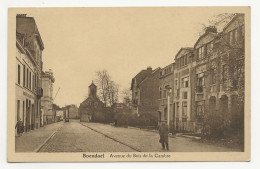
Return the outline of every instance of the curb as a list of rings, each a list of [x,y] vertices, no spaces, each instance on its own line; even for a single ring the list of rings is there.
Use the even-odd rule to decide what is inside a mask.
[[[56,131],[51,134],[51,136],[50,136],[39,146],[32,152],[34,152],[38,153],[41,149],[51,138],[55,136],[55,135],[62,127],[61,125],[61,127],[56,130]]]
[[[194,136],[184,135],[179,135],[176,137],[184,137],[198,140],[201,140],[201,137]]]
[[[129,145],[114,138],[99,131],[88,126],[81,123],[80,124],[98,133],[103,135],[108,138],[113,140],[130,148],[134,150],[135,151],[140,152],[142,151]]]

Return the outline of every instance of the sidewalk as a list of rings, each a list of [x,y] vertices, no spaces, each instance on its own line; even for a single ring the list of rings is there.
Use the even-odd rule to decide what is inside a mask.
[[[26,133],[23,133],[23,135],[19,137],[20,136],[16,136],[15,139],[15,151],[18,152],[36,152],[52,135],[54,133],[61,127],[63,126],[64,122],[59,122],[57,123],[49,124],[49,125],[42,127],[38,129],[32,130]]]
[[[159,142],[159,134],[156,132],[145,131],[140,129],[132,128],[128,128],[116,127],[109,125],[97,123],[89,123],[81,122],[81,124],[90,128],[112,139],[116,140],[121,143],[130,147],[133,147],[137,150],[143,152],[158,152],[166,150],[161,150],[161,146]],[[238,149],[234,149],[222,146],[215,145],[211,145],[206,143],[202,143],[197,140],[193,138],[181,137],[169,137],[170,152],[227,152],[242,151]]]

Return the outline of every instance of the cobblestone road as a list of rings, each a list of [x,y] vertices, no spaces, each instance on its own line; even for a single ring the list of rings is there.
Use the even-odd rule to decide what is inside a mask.
[[[62,123],[64,124],[62,128],[40,149],[40,152],[117,152],[115,151],[124,152],[129,152],[134,151],[134,150],[118,142],[106,137],[105,136],[94,131],[82,125],[77,121],[71,121],[68,123]]]
[[[16,152],[33,152],[37,151],[42,152],[132,152],[134,151],[151,152],[167,151],[161,149],[159,142],[159,136],[157,132],[146,131],[133,128],[124,128],[96,123],[81,123],[78,121],[72,120],[68,123],[61,122],[45,126],[45,127],[26,133],[20,137],[16,137]],[[234,149],[213,145],[206,144],[190,138],[179,137],[169,138],[170,152],[222,152],[241,151],[238,149]]]

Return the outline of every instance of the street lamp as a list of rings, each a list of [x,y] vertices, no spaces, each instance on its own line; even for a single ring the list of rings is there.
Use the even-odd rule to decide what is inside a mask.
[[[170,96],[172,89],[170,86],[167,86],[164,88],[168,90],[167,103],[167,124],[170,128]]]

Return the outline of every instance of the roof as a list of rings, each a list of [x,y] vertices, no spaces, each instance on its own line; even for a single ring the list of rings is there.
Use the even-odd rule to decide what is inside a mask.
[[[201,36],[199,38],[196,42],[194,46],[194,48],[195,48],[201,39],[210,34],[214,36],[217,36],[219,34],[217,33],[207,32],[209,33],[205,33]]]
[[[137,86],[139,84],[151,73],[153,73],[148,70],[142,70],[133,78],[132,79],[131,86],[131,90],[133,90],[133,86],[135,79],[136,81]]]
[[[16,30],[18,33],[25,34],[35,34],[36,36],[36,38],[40,46],[41,50],[45,49],[44,48],[44,45],[42,40],[41,37],[41,36],[37,27],[37,25],[34,18],[33,17],[29,17],[23,16],[24,17],[18,16],[16,18]]]
[[[238,13],[227,23],[229,24],[225,25],[226,26],[222,29],[224,30],[237,18],[240,16],[244,15],[245,14]]]
[[[184,47],[182,48],[181,48],[175,56],[175,59],[177,57],[182,50],[186,50],[192,52],[193,52],[194,48],[190,47]]]

